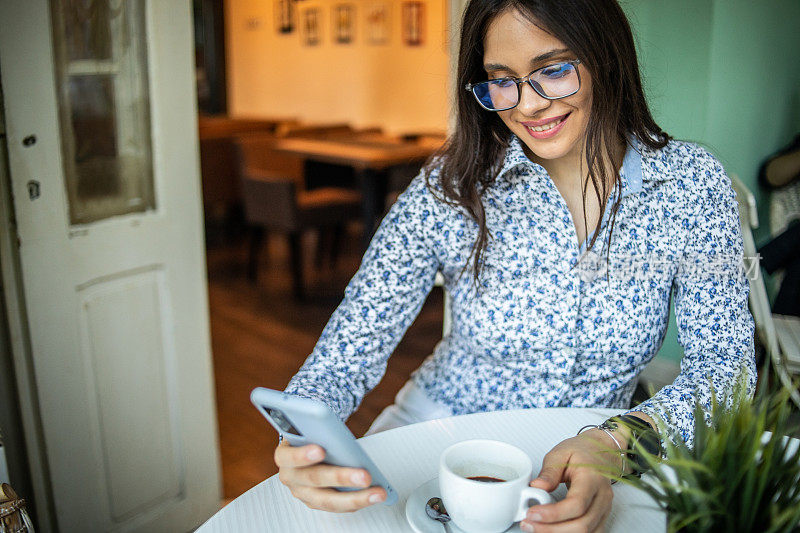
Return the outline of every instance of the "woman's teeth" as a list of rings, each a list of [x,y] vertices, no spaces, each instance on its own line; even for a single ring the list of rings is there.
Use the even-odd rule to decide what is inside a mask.
[[[528,129],[533,130],[531,131],[541,132],[549,130],[553,128],[565,120],[566,116],[563,116],[557,120],[549,123],[542,126],[528,126]]]

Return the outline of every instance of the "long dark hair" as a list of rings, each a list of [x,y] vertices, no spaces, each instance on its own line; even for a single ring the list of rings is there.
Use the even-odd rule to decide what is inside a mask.
[[[615,148],[631,134],[653,150],[664,147],[670,138],[655,122],[648,108],[642,87],[633,37],[629,24],[622,10],[615,0],[471,0],[464,11],[455,87],[457,107],[455,131],[437,159],[441,162],[437,188],[428,183],[431,190],[440,189],[440,199],[451,205],[463,207],[479,226],[478,235],[472,249],[474,280],[478,283],[483,257],[489,237],[481,195],[493,183],[500,169],[512,134],[497,114],[485,111],[464,88],[465,84],[487,79],[483,68],[484,38],[488,27],[495,17],[506,10],[515,9],[564,43],[581,61],[592,77],[592,104],[586,134],[585,156],[589,177],[600,204],[600,214],[605,211],[609,191],[606,161],[614,161]],[[619,202],[618,196],[612,207],[611,232]],[[598,236],[597,230],[586,248],[592,249]],[[585,207],[587,186],[583,186],[583,202]]]

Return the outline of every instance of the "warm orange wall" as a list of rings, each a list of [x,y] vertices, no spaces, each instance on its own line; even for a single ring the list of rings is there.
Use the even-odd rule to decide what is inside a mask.
[[[377,0],[352,0],[356,13],[355,37],[351,44],[334,44],[331,19],[332,7],[342,0],[304,0],[298,3],[298,24],[294,32],[284,35],[277,32],[273,16],[274,0],[226,0],[226,25],[229,113],[234,116],[287,116],[313,122],[348,122],[357,127],[379,126],[392,133],[446,129],[448,108],[448,56],[445,43],[445,0],[426,0],[426,32],[424,45],[411,47],[401,43],[401,0],[383,0],[390,8],[390,32],[387,45],[367,44],[364,6]],[[315,46],[302,45],[299,27],[302,11],[308,7],[319,7],[321,14],[321,42]]]

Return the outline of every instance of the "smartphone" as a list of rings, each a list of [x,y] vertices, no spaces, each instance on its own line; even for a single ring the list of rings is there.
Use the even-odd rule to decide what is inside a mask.
[[[338,466],[364,468],[370,473],[373,486],[382,486],[386,491],[387,497],[383,504],[391,505],[397,502],[398,495],[346,426],[328,406],[316,400],[300,397],[281,391],[264,388],[255,388],[251,393],[251,401],[272,426],[293,446],[302,446],[308,444],[317,444],[325,450],[325,463]],[[337,487],[342,491],[362,490],[349,487]]]

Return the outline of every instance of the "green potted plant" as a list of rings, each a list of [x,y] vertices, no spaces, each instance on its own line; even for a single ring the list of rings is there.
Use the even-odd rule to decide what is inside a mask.
[[[789,437],[798,429],[791,421],[792,404],[786,389],[770,390],[762,379],[754,399],[748,394],[744,379],[738,379],[730,395],[723,401],[712,395],[711,411],[705,411],[698,405],[695,411],[694,444],[692,448],[680,439],[664,442],[664,459],[650,455],[639,446],[634,445],[634,452],[644,457],[651,470],[641,478],[609,476],[647,492],[668,515],[668,531],[703,532],[782,532],[800,531],[800,441]]]

